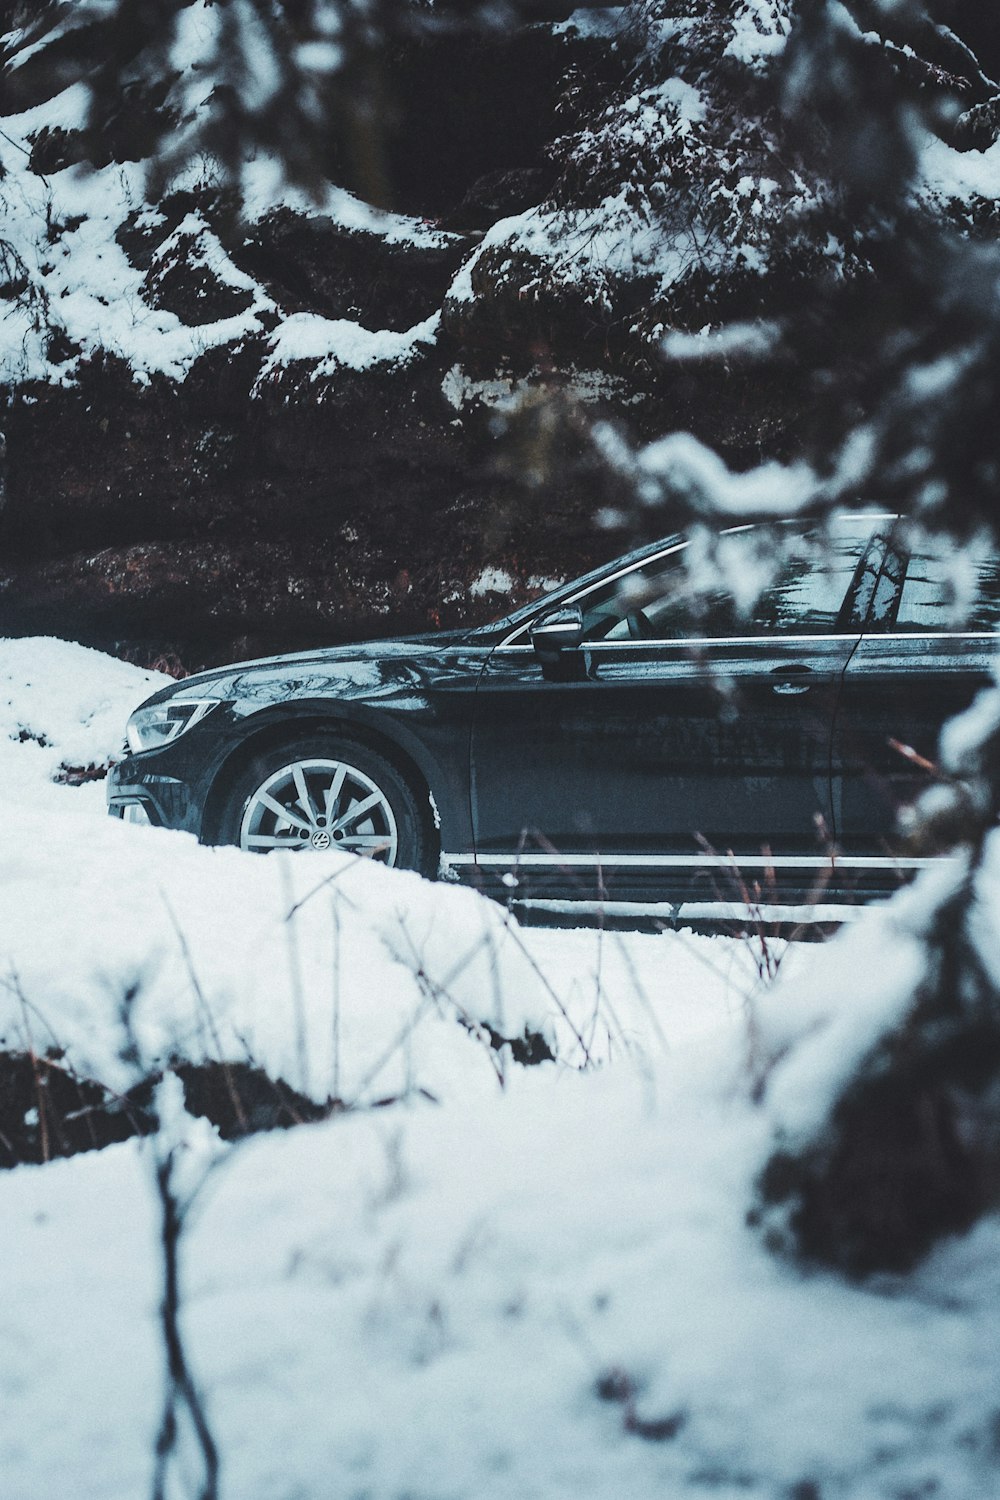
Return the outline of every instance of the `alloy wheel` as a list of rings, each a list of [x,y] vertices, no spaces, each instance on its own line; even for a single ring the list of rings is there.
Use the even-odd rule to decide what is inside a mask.
[[[276,849],[353,852],[392,866],[398,855],[398,834],[395,816],[385,792],[364,771],[341,760],[316,758],[296,761],[272,773],[248,798],[242,815],[239,843],[244,850],[265,852]]]

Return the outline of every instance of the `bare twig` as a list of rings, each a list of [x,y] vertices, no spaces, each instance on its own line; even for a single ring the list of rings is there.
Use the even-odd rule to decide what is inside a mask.
[[[161,896],[180,948],[195,997],[206,1021],[219,1064],[222,1068],[226,1087],[236,1120],[243,1131],[247,1131],[247,1118],[229,1065],[223,1053],[221,1038],[211,1009],[200,983],[186,937],[177,920],[166,894],[161,889]]]
[[[161,1209],[161,1246],[164,1285],[160,1309],[160,1321],[167,1363],[167,1386],[157,1443],[151,1500],[165,1500],[169,1463],[179,1438],[179,1415],[187,1411],[203,1460],[203,1478],[198,1494],[200,1500],[217,1500],[220,1460],[200,1394],[189,1367],[180,1329],[181,1298],[179,1272],[179,1248],[191,1199],[181,1200],[174,1188],[175,1146],[171,1148],[156,1161],[155,1178]]]
[[[50,1158],[48,1112],[45,1088],[38,1057],[33,1041],[27,1005],[17,974],[12,972],[12,983],[19,1001],[29,1057],[31,1063],[39,1122],[40,1157],[42,1162],[48,1162]]]

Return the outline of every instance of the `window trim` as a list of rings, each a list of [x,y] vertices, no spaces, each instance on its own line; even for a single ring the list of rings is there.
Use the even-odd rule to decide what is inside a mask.
[[[675,640],[649,640],[605,641],[583,642],[577,650],[596,651],[637,651],[690,650],[696,648],[762,644],[774,648],[782,643],[795,644],[799,643],[849,641],[855,642],[877,640],[881,641],[944,640],[970,639],[992,641],[1000,639],[1000,627],[995,631],[924,632],[917,631],[888,633],[860,629],[849,632],[768,636],[761,635],[728,637],[692,638],[687,637]],[[505,641],[498,644],[493,650],[535,652],[532,644],[509,644]]]
[[[521,644],[519,638],[528,634],[535,621],[551,610],[574,604],[598,590],[642,568],[685,550],[690,544],[690,537],[674,537],[660,549],[649,552],[638,559],[628,562],[580,588],[542,605],[539,610],[517,626],[495,646],[495,650],[534,650],[530,643]],[[727,641],[731,643],[769,639],[759,634],[752,636],[681,638],[676,641],[646,640],[583,642],[580,649],[610,649],[641,646],[660,648],[671,645],[702,646]],[[864,520],[875,524],[900,521],[899,514],[887,511],[859,512],[848,511],[840,518],[845,522]],[[810,633],[800,636],[782,636],[781,640],[857,640],[866,633],[863,627],[849,632],[837,631],[820,634]],[[754,523],[741,523],[718,531],[720,537],[755,529]],[[809,517],[792,517],[778,524],[793,525],[809,525]],[[891,536],[887,541],[892,546]]]
[[[686,538],[681,540],[674,540],[659,551],[655,551],[636,561],[632,561],[608,573],[586,586],[559,599],[557,603],[547,604],[536,614],[515,628],[513,632],[499,643],[497,649],[534,649],[529,642],[525,647],[515,644],[517,637],[528,633],[535,621],[553,609],[569,606],[625,576],[671,555],[684,551],[690,544],[690,540]],[[584,645],[595,645],[599,643],[595,642]]]

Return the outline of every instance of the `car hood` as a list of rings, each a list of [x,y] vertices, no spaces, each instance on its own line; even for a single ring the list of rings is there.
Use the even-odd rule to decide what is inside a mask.
[[[491,627],[446,631],[438,631],[359,642],[263,657],[218,666],[182,679],[161,690],[147,701],[154,702],[173,696],[196,696],[205,690],[210,696],[224,684],[231,684],[233,679],[255,674],[307,669],[311,666],[328,668],[342,665],[348,669],[352,663],[438,651],[466,643],[488,643],[494,633]]]

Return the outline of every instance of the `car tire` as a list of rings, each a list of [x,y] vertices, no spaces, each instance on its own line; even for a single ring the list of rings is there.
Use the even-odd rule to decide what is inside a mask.
[[[395,766],[376,750],[345,736],[313,732],[258,751],[239,772],[228,792],[219,824],[220,842],[258,853],[276,849],[353,852],[392,867],[429,872],[430,842],[413,790]]]

